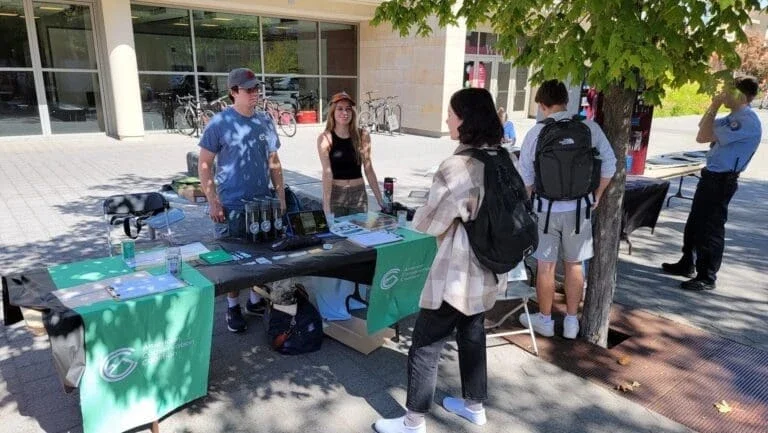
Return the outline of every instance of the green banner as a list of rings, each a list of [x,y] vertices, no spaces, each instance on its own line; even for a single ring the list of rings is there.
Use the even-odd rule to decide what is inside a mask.
[[[80,383],[80,400],[84,432],[124,431],[156,420],[182,405],[207,394],[208,377],[213,323],[214,295],[213,285],[192,267],[185,264],[182,268],[182,278],[189,286],[159,294],[123,301],[106,301],[75,309],[84,320],[86,361],[85,371]],[[59,288],[69,287],[133,272],[116,257],[53,267],[49,272]],[[163,267],[147,270],[157,276],[165,271]]]
[[[403,237],[404,241],[375,247],[377,251],[376,266],[369,299],[367,318],[367,331],[371,334],[387,327],[403,318],[415,313],[419,308],[419,301],[423,287],[437,251],[436,239],[432,236],[401,228],[396,232]]]

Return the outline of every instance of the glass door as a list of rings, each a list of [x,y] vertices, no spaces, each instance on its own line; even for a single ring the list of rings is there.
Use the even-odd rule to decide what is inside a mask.
[[[72,3],[68,3],[32,2],[36,35],[40,58],[45,100],[50,121],[50,130],[52,134],[70,133],[101,132],[105,130],[102,103],[90,6]]]
[[[509,107],[510,87],[512,66],[510,62],[505,62],[501,61],[496,63],[496,92],[495,99],[497,108],[504,108],[507,112],[511,111]]]
[[[35,87],[35,80],[31,52],[27,30],[27,21],[22,0],[0,0],[0,7],[0,63],[0,137],[11,136],[38,135],[42,134],[42,129]]]

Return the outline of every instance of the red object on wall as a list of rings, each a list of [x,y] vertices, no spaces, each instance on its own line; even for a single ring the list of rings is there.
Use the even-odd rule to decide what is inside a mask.
[[[638,175],[644,174],[650,132],[653,115],[653,106],[644,104],[642,97],[642,92],[638,92],[635,101],[631,118],[631,122],[630,133],[627,150],[627,154],[628,160],[631,156],[631,166],[628,167],[627,174]],[[589,105],[586,111],[587,118],[591,118],[602,126],[603,120],[602,103],[603,105],[603,94],[594,92],[595,90],[582,87],[582,96],[587,98]]]
[[[312,110],[307,110],[305,111],[299,111],[296,116],[297,123],[317,123],[318,119],[316,111]]]

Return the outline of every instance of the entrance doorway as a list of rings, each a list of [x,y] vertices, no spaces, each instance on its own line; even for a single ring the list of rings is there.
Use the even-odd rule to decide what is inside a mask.
[[[0,50],[0,136],[43,135],[90,132],[103,132],[105,128],[93,25],[92,7],[89,2],[46,0],[5,0],[0,3],[0,38],[4,43]]]
[[[465,55],[463,87],[487,88],[493,97],[497,107],[503,107],[507,112],[518,111],[525,111],[528,76],[528,68],[514,68],[512,62],[503,60],[499,55]]]

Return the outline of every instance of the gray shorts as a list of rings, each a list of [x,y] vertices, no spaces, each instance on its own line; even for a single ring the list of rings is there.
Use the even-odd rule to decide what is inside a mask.
[[[584,210],[582,207],[580,218],[580,233],[576,235],[576,211],[551,213],[549,222],[548,233],[544,234],[547,212],[545,211],[537,213],[539,229],[539,244],[534,256],[538,260],[545,262],[557,262],[560,258],[567,262],[580,262],[593,257],[593,241],[591,220],[586,219]]]

